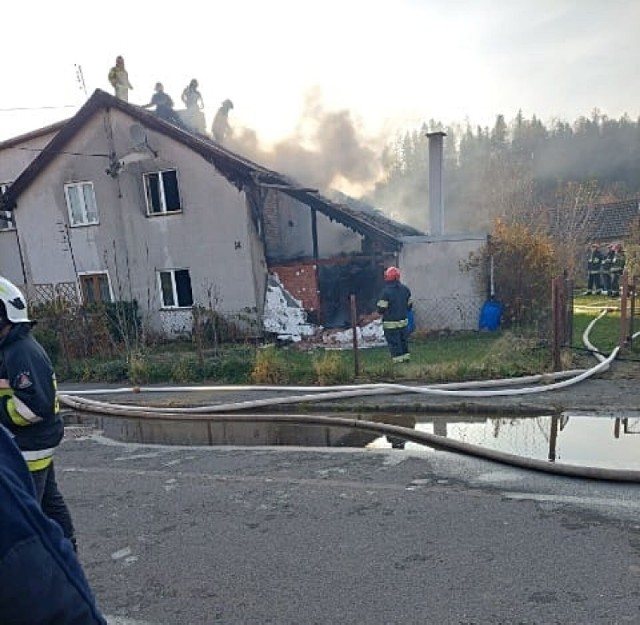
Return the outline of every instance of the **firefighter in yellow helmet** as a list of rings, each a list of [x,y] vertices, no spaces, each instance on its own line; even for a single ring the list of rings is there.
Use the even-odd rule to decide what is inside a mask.
[[[394,362],[404,362],[410,359],[408,344],[408,315],[412,307],[411,290],[400,281],[400,272],[397,267],[393,266],[386,269],[384,273],[385,286],[377,302],[377,310],[381,315],[384,335]]]
[[[128,101],[128,96],[129,90],[133,88],[129,81],[128,73],[125,67],[124,57],[118,56],[113,67],[109,70],[108,79],[114,90],[114,95],[121,100]]]
[[[0,277],[0,423],[10,431],[27,464],[33,480],[37,497],[45,514],[59,524],[65,536],[75,548],[75,535],[71,516],[64,499],[57,486],[54,468],[53,455],[64,434],[64,426],[56,394],[56,378],[50,359],[45,351],[32,334],[33,321],[28,316],[26,301],[20,290],[7,279]]]

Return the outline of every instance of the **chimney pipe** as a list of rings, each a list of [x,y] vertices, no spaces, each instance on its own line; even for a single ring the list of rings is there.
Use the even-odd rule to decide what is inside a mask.
[[[442,235],[444,231],[444,212],[442,192],[443,184],[443,139],[447,133],[440,131],[426,133],[429,143],[429,217],[430,231],[431,235]]]

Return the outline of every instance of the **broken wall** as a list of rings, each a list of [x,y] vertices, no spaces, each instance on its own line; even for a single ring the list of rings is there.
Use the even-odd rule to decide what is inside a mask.
[[[382,287],[382,264],[373,258],[344,256],[328,259],[321,259],[316,262],[304,261],[270,265],[268,269],[278,275],[281,282],[288,292],[302,303],[303,308],[308,312],[310,321],[328,328],[339,328],[351,326],[351,294],[356,296],[356,311],[358,315],[368,314],[374,311],[378,294]]]

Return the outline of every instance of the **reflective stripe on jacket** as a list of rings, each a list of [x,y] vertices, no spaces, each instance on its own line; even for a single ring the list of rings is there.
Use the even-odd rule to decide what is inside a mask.
[[[610,270],[611,273],[621,273],[624,269],[626,262],[626,258],[624,252],[614,254],[616,255],[613,257],[612,264]]]
[[[384,329],[398,329],[408,326],[407,313],[412,307],[411,292],[408,287],[403,284],[399,281],[393,281],[386,284],[377,302],[377,308],[382,317]]]
[[[0,367],[0,378],[8,380],[10,388],[0,389],[0,423],[8,428],[14,436],[16,444],[24,454],[30,453],[32,457],[25,457],[30,469],[34,471],[46,468],[52,461],[53,450],[60,442],[64,433],[64,425],[59,413],[55,376],[51,363],[45,351],[32,335],[30,324],[20,323],[12,326],[9,332],[0,343],[0,353],[2,360]]]

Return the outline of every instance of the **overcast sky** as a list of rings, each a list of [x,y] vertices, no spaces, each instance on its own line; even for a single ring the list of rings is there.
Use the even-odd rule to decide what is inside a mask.
[[[133,87],[129,101],[142,105],[150,100],[155,82],[160,80],[177,103],[190,78],[199,79],[208,125],[223,98],[231,98],[235,106],[229,121],[254,129],[261,141],[268,143],[297,134],[309,95],[314,93],[314,105],[328,111],[348,110],[361,131],[372,136],[392,135],[432,118],[444,123],[469,121],[473,124],[491,125],[499,112],[510,121],[521,108],[526,117],[535,114],[545,121],[557,117],[570,121],[597,108],[613,118],[627,113],[634,119],[640,114],[639,40],[640,0],[324,0],[315,3],[302,0],[157,1],[117,0],[102,3],[68,0],[30,2],[5,0],[2,7],[3,70],[0,97],[0,140],[72,115],[86,98],[76,79],[76,65],[81,66],[89,96],[97,87],[111,92],[106,76],[118,53],[124,56]],[[58,107],[38,110],[8,110],[22,108]]]

